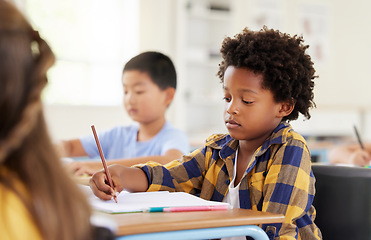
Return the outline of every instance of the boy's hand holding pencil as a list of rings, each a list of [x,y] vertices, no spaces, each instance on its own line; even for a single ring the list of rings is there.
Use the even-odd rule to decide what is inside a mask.
[[[103,200],[110,200],[113,198],[117,203],[117,193],[125,189],[131,192],[145,192],[148,188],[148,180],[146,175],[141,169],[137,168],[126,167],[122,165],[116,164],[110,165],[108,168],[94,127],[93,125],[92,128],[100,154],[104,168],[104,169],[95,173],[91,178],[89,182],[90,187],[95,195],[99,198]]]
[[[91,188],[93,193],[99,198],[106,201],[111,200],[115,200],[116,197],[117,199],[117,194],[121,191],[123,190],[115,184],[118,181],[115,181],[115,177],[114,176],[112,181],[115,185],[113,189],[110,185],[104,170],[103,170],[96,172],[93,176],[95,177],[90,178],[89,183],[90,188]],[[107,168],[110,169],[110,167]],[[112,176],[112,171],[111,174]]]
[[[124,188],[130,192],[143,192],[147,190],[149,185],[147,177],[145,173],[141,169],[137,168],[126,167],[122,165],[114,164],[108,168],[105,160],[104,156],[94,125],[91,126],[94,135],[101,158],[105,170],[97,171],[92,177],[89,182],[90,187],[95,195],[99,198],[103,200],[109,200],[113,198],[117,204],[117,192],[121,192]]]

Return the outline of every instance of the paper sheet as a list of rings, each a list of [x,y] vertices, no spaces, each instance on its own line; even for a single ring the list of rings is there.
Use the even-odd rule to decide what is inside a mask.
[[[119,213],[142,212],[147,210],[153,207],[172,207],[195,206],[207,206],[226,205],[230,205],[227,203],[211,201],[208,201],[187,193],[182,192],[178,192],[172,193],[166,191],[152,192],[130,193],[126,191],[121,192],[117,197],[118,203],[115,203],[114,200],[104,201],[99,199],[93,195],[90,189],[86,189],[87,186],[82,186],[87,194],[91,205],[93,209],[110,213]]]

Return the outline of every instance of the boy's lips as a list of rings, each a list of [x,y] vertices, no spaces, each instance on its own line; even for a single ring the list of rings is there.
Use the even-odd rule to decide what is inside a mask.
[[[132,108],[128,110],[128,112],[130,115],[135,114],[139,111],[138,110],[133,108]]]
[[[241,126],[239,123],[233,120],[226,120],[226,126],[228,129],[233,128],[237,128]]]

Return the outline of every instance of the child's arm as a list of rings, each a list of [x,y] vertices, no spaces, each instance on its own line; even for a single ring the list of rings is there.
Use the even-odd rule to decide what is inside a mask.
[[[112,165],[108,167],[109,172],[110,172],[115,189],[112,189],[107,183],[107,178],[104,170],[95,173],[92,177],[89,182],[91,188],[94,194],[99,198],[103,200],[110,200],[115,192],[120,192],[124,189],[131,192],[145,192],[148,188],[148,180],[146,175],[141,169],[137,168],[131,168],[120,165]]]
[[[314,178],[311,172],[311,162],[309,150],[303,142],[294,140],[286,145],[280,147],[278,151],[274,155],[271,166],[269,167],[264,184],[264,196],[262,211],[283,214],[285,217],[285,222],[276,226],[277,228],[276,236],[279,236],[283,239],[296,239],[297,231],[311,222],[315,215],[314,209],[312,205],[313,199],[315,192]],[[312,236],[310,239],[318,239]],[[262,226],[265,228],[270,224]]]
[[[75,157],[88,156],[88,155],[85,151],[80,140],[78,139],[74,139],[70,140],[66,140],[59,142],[56,146],[57,151],[61,157]]]
[[[352,164],[361,166],[368,165],[371,159],[370,155],[371,151],[371,145],[366,143],[364,151],[359,144],[355,144],[353,145],[343,145],[335,147],[330,150],[329,149],[328,155],[329,161],[336,164],[337,163]]]
[[[145,163],[149,161],[157,162],[161,164],[165,164],[177,159],[180,159],[183,154],[179,150],[175,149],[170,149],[164,153],[164,155],[141,157],[125,159],[109,160],[107,161],[107,165],[120,164],[120,165],[129,167],[134,165],[139,164]],[[87,174],[91,175],[103,168],[100,161],[76,161],[71,163],[67,166],[69,172],[73,173],[75,175],[80,175]]]

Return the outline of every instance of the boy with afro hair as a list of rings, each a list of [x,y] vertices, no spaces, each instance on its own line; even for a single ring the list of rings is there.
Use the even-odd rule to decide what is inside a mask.
[[[245,29],[233,38],[227,37],[223,42],[221,49],[223,59],[220,65],[218,74],[223,84],[225,105],[224,118],[229,134],[217,134],[208,138],[204,147],[194,151],[190,155],[182,157],[181,161],[175,161],[167,165],[149,163],[131,168],[115,165],[109,167],[117,192],[126,189],[133,192],[144,191],[184,191],[207,200],[228,202],[234,207],[283,214],[286,221],[278,224],[264,224],[260,226],[265,231],[270,239],[322,239],[321,232],[314,223],[315,210],[312,204],[315,192],[315,181],[311,168],[311,157],[304,138],[293,130],[288,121],[298,119],[299,112],[310,119],[309,109],[315,106],[313,99],[314,75],[315,71],[310,56],[305,53],[308,46],[303,44],[302,37],[292,36],[265,27],[260,31],[256,32]],[[90,181],[90,185],[95,195],[102,199],[111,199],[114,190],[105,183],[105,173],[101,171],[96,173]],[[235,239],[247,239],[243,237]]]

